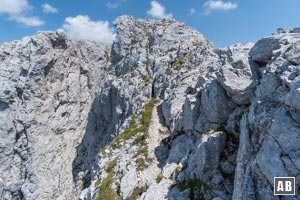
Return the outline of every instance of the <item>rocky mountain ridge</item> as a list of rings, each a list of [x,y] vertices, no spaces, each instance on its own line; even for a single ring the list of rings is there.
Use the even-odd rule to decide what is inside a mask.
[[[136,20],[129,16],[121,16],[116,19],[117,37],[111,46],[102,46],[89,41],[72,41],[62,32],[40,32],[23,40],[3,44],[0,48],[0,81],[3,86],[0,90],[0,132],[2,140],[0,144],[1,173],[0,180],[0,199],[222,199],[298,199],[297,196],[283,197],[273,196],[273,176],[294,176],[299,179],[300,93],[300,33],[283,32],[261,39],[255,44],[238,44],[217,50],[203,35],[181,23],[167,19],[159,21],[147,20]]]

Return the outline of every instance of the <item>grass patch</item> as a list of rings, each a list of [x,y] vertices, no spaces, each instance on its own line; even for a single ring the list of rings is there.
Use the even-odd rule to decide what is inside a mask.
[[[133,115],[131,121],[130,125],[127,129],[126,128],[124,132],[120,134],[116,137],[114,139],[111,145],[114,148],[116,148],[121,141],[124,141],[130,138],[135,135],[139,132],[139,128],[137,127],[136,120],[136,115]]]
[[[95,184],[96,187],[100,185],[100,183],[101,183],[99,179],[98,179]]]
[[[176,60],[170,60],[166,62],[173,67],[173,65],[177,64],[176,63]]]
[[[146,135],[144,133],[140,135],[138,135],[135,139],[135,144],[143,144],[144,143],[146,139]]]
[[[81,180],[82,182],[82,190],[88,188],[91,184],[91,179],[86,175],[84,176],[83,176]]]
[[[159,129],[159,134],[164,135],[170,135],[170,131],[168,129],[164,131],[165,130]]]
[[[157,175],[156,182],[156,183],[160,183],[161,181],[164,177],[162,173],[160,173]]]
[[[153,108],[158,101],[157,99],[153,98],[150,99],[150,100],[145,106],[144,112],[142,112],[141,126],[137,126],[136,122],[137,116],[135,115],[133,115],[130,126],[122,133],[117,136],[113,141],[111,145],[114,148],[118,147],[119,143],[122,141],[128,140],[130,138],[134,136],[138,133],[141,132],[145,134],[145,139],[148,135],[148,129],[150,122]]]
[[[216,132],[221,131],[226,133],[225,124],[223,123],[221,123],[217,125],[213,128],[214,132]]]
[[[148,155],[148,147],[146,146],[142,146],[144,147],[140,147],[134,156],[134,158],[139,157],[137,156],[142,155],[146,158]]]
[[[112,185],[114,180],[114,168],[116,165],[116,160],[112,160],[108,165],[106,169],[106,171],[108,174],[107,176],[102,182],[99,193],[98,194],[98,198],[97,196],[96,200],[108,200],[106,199],[115,200],[121,200],[121,198],[117,193],[117,192],[112,189],[111,188]]]
[[[138,93],[136,89],[135,88],[132,94],[132,98],[136,97]]]
[[[166,70],[166,74],[169,75],[172,73],[171,69],[168,67]]]
[[[177,58],[179,59],[170,60],[166,62],[170,65],[168,66],[170,66],[178,71],[182,69],[184,67],[184,63],[185,63],[183,59],[181,58]]]
[[[232,133],[227,131],[225,127],[225,125],[226,124],[222,123],[214,127],[214,132],[221,131],[225,133],[226,135],[226,141],[230,141],[234,144],[237,145],[239,144],[239,138],[237,137]]]
[[[150,83],[150,77],[146,75],[142,75],[142,78],[145,83],[146,84]]]
[[[183,191],[189,188],[190,190],[190,199],[194,199],[196,194],[197,193],[202,189],[204,192],[210,190],[210,188],[207,184],[203,183],[196,179],[191,179],[184,182],[178,184],[177,186],[180,191]],[[200,198],[198,199],[204,199],[203,195],[199,194],[196,195]]]
[[[203,43],[201,42],[192,42],[192,45],[198,47],[204,46],[203,45]]]
[[[107,155],[108,154],[104,151],[109,148],[109,145],[106,145],[98,151],[98,155],[99,154]]]
[[[154,98],[151,98],[149,102],[145,105],[145,109],[142,115],[142,121],[141,119],[142,125],[142,127],[148,131],[147,129],[148,129],[150,122],[152,114],[153,106],[154,108],[155,104],[159,102],[159,100]]]
[[[203,131],[202,134],[208,135],[212,135],[214,132],[214,130],[209,130],[207,131]]]
[[[181,168],[183,167],[178,166],[176,169],[176,175],[180,175],[178,174],[181,173],[183,169]]]
[[[136,162],[137,168],[138,172],[139,171],[143,170],[145,165],[144,162],[145,162],[143,158],[137,158],[135,162]]]
[[[184,64],[184,60],[183,59],[179,59],[178,62],[179,65],[183,65]]]
[[[243,113],[240,114],[236,116],[235,115],[235,120],[238,121],[240,121],[242,119]]]
[[[130,197],[127,198],[127,200],[135,200],[139,199],[139,198],[142,194],[143,193],[147,191],[148,190],[148,186],[144,186],[142,187],[136,187],[133,192],[130,196]]]

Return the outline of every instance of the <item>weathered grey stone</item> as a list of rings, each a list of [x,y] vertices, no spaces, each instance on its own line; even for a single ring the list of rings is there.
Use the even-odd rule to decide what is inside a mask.
[[[55,32],[40,32],[31,37],[26,37],[19,41],[3,44],[0,48],[0,84],[4,86],[0,88],[0,118],[1,152],[0,159],[2,163],[0,170],[1,174],[0,189],[1,199],[8,195],[7,199],[16,199],[20,198],[31,199],[72,199],[76,197],[75,186],[73,182],[72,163],[76,153],[75,148],[83,135],[87,124],[87,117],[96,87],[101,80],[108,61],[105,56],[109,48],[88,41],[76,42],[72,41],[61,31]]]
[[[215,132],[214,134],[208,135],[203,134],[201,138],[199,138],[195,145],[195,147],[190,155],[188,162],[187,167],[184,172],[189,179],[198,178],[202,178],[205,176],[210,176],[213,170],[218,168],[220,157],[220,155],[224,147],[225,143],[226,137],[225,133],[221,132]]]
[[[135,168],[133,168],[129,170],[122,179],[121,182],[120,186],[120,190],[121,196],[125,199],[127,199],[131,194],[137,185],[138,181],[138,180]]]
[[[255,44],[251,50],[250,49],[249,55],[253,61],[256,61],[265,63],[271,60],[271,59],[274,54],[274,52],[273,51],[278,49],[280,48],[280,44],[279,42],[280,38],[279,34],[278,36],[275,36],[264,38],[260,40]]]
[[[198,32],[172,19],[158,20],[137,20],[129,16],[121,16],[115,20],[117,37],[111,46],[102,46],[90,41],[71,41],[62,31],[52,32],[41,32],[18,41],[1,44],[0,51],[0,143],[0,199],[96,199],[107,175],[114,181],[109,187],[124,199],[128,198],[136,188],[149,188],[138,198],[143,199],[189,199],[192,193],[201,195],[205,199],[279,199],[273,195],[273,176],[294,176],[299,179],[300,161],[299,136],[300,106],[299,33],[283,32],[260,40],[255,44],[237,44],[218,50]],[[139,127],[145,104],[153,97],[161,100],[162,104],[156,108],[155,117],[151,117],[151,130],[141,129],[139,133],[124,141],[110,143],[127,128]],[[141,136],[145,132],[149,134],[146,139]],[[192,182],[196,188],[188,188]],[[185,189],[180,192],[179,185]]]

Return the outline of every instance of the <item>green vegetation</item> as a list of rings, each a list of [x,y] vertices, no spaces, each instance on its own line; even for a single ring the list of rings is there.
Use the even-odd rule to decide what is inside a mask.
[[[235,115],[235,120],[238,121],[240,121],[242,119],[243,113],[240,114],[236,116]]]
[[[157,175],[156,182],[156,183],[160,183],[161,181],[164,177],[162,173],[160,173]]]
[[[203,131],[202,134],[209,135],[213,134],[214,132],[214,130],[209,130],[207,131]]]
[[[177,175],[182,172],[182,167],[178,166],[176,169],[176,175]]]
[[[172,73],[171,69],[168,67],[166,70],[166,74],[169,75]]]
[[[180,59],[177,61],[179,65],[183,65],[184,64],[184,60],[182,59]]]
[[[101,154],[106,155],[106,154],[105,150],[109,148],[109,145],[106,145],[98,151],[98,154]]]
[[[169,60],[167,63],[173,67],[173,65],[175,65],[176,64],[176,60]]]
[[[183,191],[189,188],[191,189],[191,191],[195,190],[196,188],[200,188],[201,186],[201,182],[199,180],[195,179],[191,179],[189,180],[178,184],[177,186],[180,191]]]
[[[148,146],[146,145],[147,146],[140,147],[134,156],[134,158],[138,157],[139,155],[143,155],[145,157],[149,156],[148,155]]]
[[[114,168],[116,164],[116,160],[112,160],[108,165],[106,169],[106,171],[108,174],[107,176],[102,182],[98,196],[96,199],[97,200],[108,200],[106,199],[115,200],[121,200],[121,198],[117,193],[117,192],[112,189],[111,188],[112,185],[114,180],[113,178],[114,176]]]
[[[132,98],[136,97],[138,93],[136,89],[137,88],[135,88],[132,94]]]
[[[202,42],[192,42],[192,45],[195,46],[199,47],[203,46]]]
[[[145,139],[148,135],[148,129],[150,122],[154,105],[158,102],[158,100],[154,98],[149,99],[151,100],[145,105],[144,113],[143,111],[141,121],[141,126],[137,126],[136,121],[136,115],[133,116],[131,122],[130,126],[122,133],[117,136],[113,141],[111,145],[114,148],[116,148],[122,140],[123,141],[124,141],[136,135],[140,132],[144,134],[143,138]],[[140,138],[136,140],[140,142],[141,142],[141,138]]]
[[[135,161],[137,166],[137,170],[140,171],[145,168],[143,167],[145,166],[144,163],[145,162],[143,158],[137,158]]]
[[[130,74],[134,72],[135,69],[132,67],[130,67],[128,71],[129,74],[130,72]]]
[[[138,133],[139,132],[139,128],[137,127],[136,120],[136,115],[133,115],[131,121],[130,125],[124,132],[120,134],[115,138],[114,139],[112,143],[111,144],[112,147],[114,148],[118,147],[119,143],[122,141],[124,141],[132,137]]]
[[[214,127],[213,131],[215,132],[219,131],[223,131],[226,135],[226,139],[227,141],[231,141],[233,144],[238,145],[239,143],[239,138],[234,135],[234,133],[228,132],[225,127],[225,125],[226,124],[222,123]],[[239,130],[239,127],[238,128]]]
[[[145,105],[145,110],[143,114],[142,115],[142,121],[141,119],[143,130],[149,131],[148,130],[148,126],[149,126],[152,114],[153,107],[156,106],[154,105],[160,101],[154,98],[151,98],[149,102]]]
[[[146,84],[150,83],[150,77],[145,75],[142,75],[142,78],[145,83]]]
[[[185,63],[183,59],[181,58],[176,59],[178,60],[174,59],[176,60],[169,60],[167,63],[172,67],[176,66],[175,67],[175,69],[179,71],[180,70],[184,67],[184,63]],[[168,74],[167,71],[166,73]]]
[[[180,191],[183,191],[189,188],[190,190],[190,199],[194,199],[196,193],[202,189],[204,192],[210,190],[210,188],[207,184],[203,183],[196,179],[191,179],[182,183],[179,183],[177,186]],[[203,195],[202,195],[198,197],[201,199],[204,199]]]
[[[83,176],[81,180],[82,182],[82,189],[86,189],[87,188],[91,185],[91,181],[89,177],[86,175],[84,176]]]
[[[140,135],[139,135],[136,137],[134,142],[136,143],[134,144],[140,144],[145,142],[146,136],[144,133]]]
[[[100,183],[101,183],[99,179],[98,179],[95,184],[96,187],[100,185]]]
[[[222,131],[226,133],[225,124],[223,123],[221,123],[217,125],[213,128],[214,132]]]
[[[137,200],[142,194],[143,193],[147,191],[148,190],[148,186],[144,186],[142,187],[136,187],[130,197],[127,198],[127,200]]]
[[[164,135],[170,135],[170,131],[168,129],[164,131],[164,130],[159,129],[159,134]]]
[[[141,145],[134,157],[138,157],[139,155],[143,155],[146,159],[148,155],[148,147],[145,141],[148,136],[148,130],[150,123],[153,109],[158,100],[152,97],[149,102],[145,106],[144,110],[141,114],[140,126],[137,125],[137,116],[133,114],[130,125],[124,132],[120,134],[114,139],[110,145],[107,145],[98,152],[104,154],[106,149],[110,148],[108,147],[116,148],[121,144],[119,143],[137,135],[134,142]],[[113,169],[115,165],[115,162],[111,162],[108,166],[107,170],[108,176],[102,183],[101,188],[99,195],[106,197],[105,194],[115,195],[116,197],[117,193],[110,189],[110,187],[113,181]],[[137,158],[136,161],[138,170],[142,170],[144,167],[144,158]],[[105,198],[100,198],[96,200],[101,200]]]

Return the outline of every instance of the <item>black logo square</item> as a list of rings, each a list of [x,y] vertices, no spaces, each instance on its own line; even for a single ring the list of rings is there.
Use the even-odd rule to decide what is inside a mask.
[[[274,177],[274,195],[295,195],[295,177]]]

